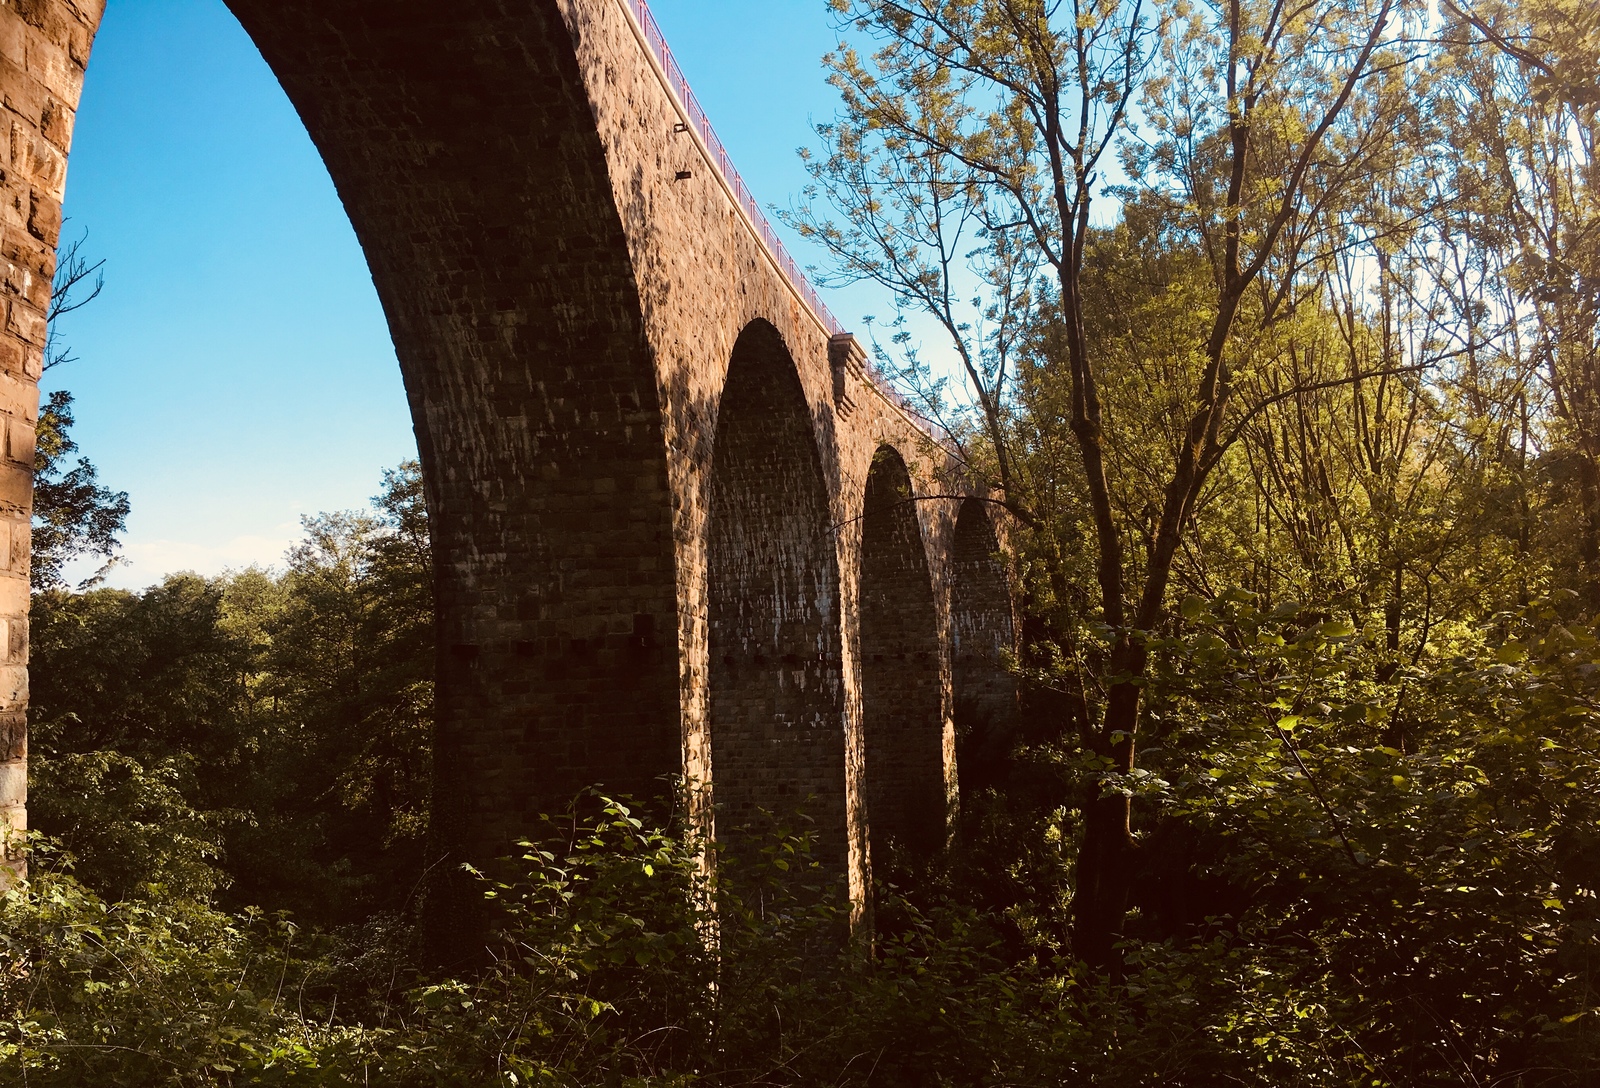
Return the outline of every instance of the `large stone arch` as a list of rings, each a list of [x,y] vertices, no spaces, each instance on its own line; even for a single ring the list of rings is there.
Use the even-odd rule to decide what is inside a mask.
[[[436,559],[441,645],[435,817],[442,845],[475,859],[499,856],[539,810],[558,807],[586,785],[650,796],[682,765],[673,631],[677,628],[671,506],[658,384],[626,236],[570,34],[555,0],[508,5],[477,0],[446,5],[420,0],[227,0],[285,88],[326,162],[367,256],[393,335],[413,414],[427,485]]]
[[[1004,657],[1015,647],[1014,615],[1009,583],[987,502],[977,499],[963,500],[957,517],[952,552],[951,649],[953,660],[954,709],[958,766],[961,770],[960,788],[963,795],[998,784],[1019,725],[1016,681]]]
[[[890,445],[877,449],[867,479],[863,501],[859,594],[862,724],[864,737],[867,819],[874,858],[893,856],[896,847],[917,855],[928,855],[942,843],[946,824],[944,721],[938,611],[913,483],[902,456]]]
[[[508,5],[481,0],[445,5],[415,0],[226,0],[288,94],[325,162],[363,248],[395,343],[421,455],[434,540],[439,640],[435,823],[439,852],[480,861],[505,855],[537,811],[561,806],[584,785],[647,795],[682,766],[676,653],[677,605],[672,518],[660,395],[631,256],[572,38],[554,0]],[[101,7],[83,0],[33,0],[0,9],[0,69],[14,126],[27,126],[23,161],[4,178],[10,205],[34,210],[31,222],[7,227],[7,259],[29,270],[35,290],[9,296],[7,425],[24,434],[36,416],[39,358],[71,124]],[[7,511],[14,547],[4,612],[19,635],[26,625],[26,533],[30,444],[8,461]],[[22,755],[25,640],[12,638],[7,754]]]
[[[858,569],[872,593],[880,558],[911,537],[904,524],[858,525],[868,484],[875,450],[888,444],[939,494],[966,492],[959,466],[873,379],[862,352],[802,282],[693,101],[639,0],[225,0],[261,50],[319,147],[363,247],[395,342],[419,443],[434,533],[440,641],[435,822],[440,851],[482,863],[500,857],[537,811],[560,808],[585,785],[650,796],[674,773],[717,800],[719,831],[730,831],[758,807],[784,809],[811,798],[824,859],[847,872],[856,907],[866,904],[867,868]],[[22,827],[25,814],[28,517],[39,369],[72,124],[101,0],[0,0],[0,87],[11,135],[1,190],[0,429],[0,818]],[[941,639],[950,640],[954,502],[918,504]],[[973,645],[1006,640],[993,579],[976,563],[973,604],[957,603],[954,628]],[[964,673],[958,663],[956,703],[1001,684],[992,667]],[[954,742],[944,741],[946,798],[954,788]],[[993,558],[992,533],[970,553]],[[884,683],[866,674],[867,704]]]
[[[815,823],[820,856],[831,872],[844,873],[847,859],[844,697],[841,669],[838,567],[828,492],[811,414],[790,352],[775,327],[758,319],[737,339],[717,414],[708,511],[709,740],[717,836],[737,848],[741,830],[763,823],[763,813],[782,815],[802,808]]]

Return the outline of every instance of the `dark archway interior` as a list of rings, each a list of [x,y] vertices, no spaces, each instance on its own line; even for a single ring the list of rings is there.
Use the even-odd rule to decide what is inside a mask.
[[[1007,579],[989,513],[981,501],[967,500],[959,511],[953,552],[952,641],[954,668],[956,744],[962,796],[999,784],[1019,723],[1016,680],[1007,667],[1003,655],[1014,646],[1013,617]]]
[[[780,814],[802,808],[815,821],[821,859],[842,874],[846,861],[845,743],[839,638],[838,572],[828,499],[809,410],[790,354],[774,327],[759,321],[745,330],[735,347],[719,410],[709,511],[709,721],[718,837],[737,846],[741,829],[760,823],[764,812]]]
[[[867,816],[874,856],[892,856],[895,846],[923,855],[936,850],[943,840],[946,820],[942,706],[937,616],[928,560],[917,516],[912,486],[904,461],[892,448],[882,447],[875,457],[866,488],[862,533],[860,612],[863,717],[867,792]]]

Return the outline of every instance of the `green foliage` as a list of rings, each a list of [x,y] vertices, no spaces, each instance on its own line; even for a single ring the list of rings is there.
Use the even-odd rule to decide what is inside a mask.
[[[335,1035],[293,1014],[292,973],[293,928],[261,918],[234,918],[178,897],[107,903],[67,875],[47,873],[0,899],[0,995],[5,1023],[0,1030],[0,1075],[8,1083],[36,1085],[213,1085],[282,1082],[282,1077],[249,1077],[245,1071],[283,1073],[313,1045],[326,1050]]]
[[[173,896],[186,900],[208,902],[229,878],[219,866],[227,823],[247,818],[243,814],[195,809],[186,797],[196,794],[190,760],[172,758],[149,767],[114,750],[34,756],[29,766],[32,790],[31,816],[36,824],[57,829],[64,840],[76,844],[77,853],[71,856],[71,871],[80,880],[115,900]]]
[[[433,655],[432,575],[419,471],[413,462],[387,474],[373,514],[331,514],[307,521],[307,536],[280,573],[252,569],[212,580],[182,573],[140,593],[112,590],[39,592],[32,603],[32,726],[34,823],[78,858],[77,876],[99,894],[115,899],[130,895],[141,878],[177,881],[189,894],[216,891],[228,905],[290,910],[309,924],[358,926],[375,912],[404,910],[415,888],[427,819]]]
[[[116,551],[118,536],[124,530],[130,507],[127,493],[112,491],[100,483],[96,467],[84,457],[68,468],[71,455],[79,449],[69,433],[74,421],[71,394],[63,389],[52,392],[40,412],[36,432],[31,581],[35,590],[65,588],[63,569],[68,561],[84,556],[98,556],[108,561],[85,585],[94,583],[109,568],[109,561]]]
[[[1163,643],[1151,708],[1159,736],[1138,788],[1147,799],[1149,867],[1158,870],[1133,933],[1218,934],[1292,955],[1297,997],[1319,994],[1334,1025],[1356,1047],[1368,1075],[1406,1084],[1481,1082],[1579,1083],[1600,1071],[1600,1037],[1594,1030],[1600,879],[1600,769],[1594,762],[1600,647],[1592,630],[1562,624],[1556,609],[1537,606],[1500,619],[1501,635],[1435,665],[1378,680],[1385,646],[1344,621],[1317,618],[1288,603],[1263,612],[1250,594],[1233,593],[1212,602],[1189,601],[1190,631]]]
[[[1428,1085],[1470,1081],[1578,1085],[1600,1070],[1592,1019],[1600,783],[1592,764],[1600,643],[1535,611],[1517,622],[1516,637],[1460,660],[1423,689],[1417,677],[1379,686],[1362,665],[1368,649],[1347,624],[1307,618],[1288,606],[1263,613],[1238,594],[1189,609],[1192,627],[1161,645],[1152,704],[1164,737],[1140,788],[1147,869],[1120,979],[1097,978],[1064,954],[1058,923],[1065,909],[1020,893],[1010,907],[975,905],[965,883],[983,865],[1009,866],[1019,887],[1057,877],[1025,872],[1043,856],[974,857],[996,845],[976,838],[911,897],[880,886],[874,947],[844,941],[845,914],[801,833],[777,829],[739,859],[708,867],[702,840],[649,827],[624,804],[604,801],[549,820],[484,893],[496,902],[502,935],[488,969],[449,979],[251,914],[232,917],[163,887],[111,905],[40,857],[33,882],[5,899],[0,981],[8,1021],[4,1070],[28,1069],[28,1083],[214,1084],[891,1085],[1087,1084]],[[1402,683],[1411,707],[1397,748],[1393,699]]]
[[[807,836],[776,832],[750,869],[763,905],[756,910],[726,887],[709,886],[698,840],[646,828],[624,804],[606,801],[544,824],[545,838],[524,844],[514,880],[482,882],[499,907],[503,931],[493,966],[466,978],[428,977],[398,960],[352,972],[334,948],[305,948],[294,926],[253,913],[236,918],[173,895],[111,905],[35,854],[35,880],[0,900],[0,1003],[6,1018],[0,1041],[0,1076],[26,1084],[223,1085],[236,1084],[385,1085],[799,1083],[783,1067],[799,1058],[828,1060],[772,1026],[770,1012],[792,1017],[803,1033],[819,1030],[809,999],[824,995],[836,1012],[849,1004],[824,988],[814,959],[839,960],[839,914],[810,894],[787,895],[791,873],[814,870]]]

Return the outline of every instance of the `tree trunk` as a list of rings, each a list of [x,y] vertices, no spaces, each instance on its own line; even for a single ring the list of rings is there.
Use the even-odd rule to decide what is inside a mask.
[[[1131,801],[1125,793],[1100,793],[1086,807],[1083,839],[1077,867],[1077,886],[1073,903],[1073,952],[1098,973],[1116,976],[1121,962],[1117,947],[1127,910],[1135,847],[1130,831]]]
[[[1073,953],[1098,972],[1115,976],[1120,972],[1120,954],[1117,948],[1129,904],[1137,845],[1131,832],[1131,797],[1125,790],[1106,785],[1103,779],[1085,806],[1083,838],[1076,871],[1077,884],[1073,902]],[[1115,776],[1123,779],[1133,771],[1141,692],[1137,683],[1126,681],[1111,687],[1101,731],[1096,736],[1095,753],[1112,760]],[[1143,676],[1146,655],[1142,647],[1125,641],[1112,655],[1113,670],[1124,676]]]
[[[1600,606],[1600,468],[1587,448],[1580,447],[1578,458],[1580,495],[1583,509],[1580,520],[1580,559],[1587,583],[1585,597],[1591,607]]]

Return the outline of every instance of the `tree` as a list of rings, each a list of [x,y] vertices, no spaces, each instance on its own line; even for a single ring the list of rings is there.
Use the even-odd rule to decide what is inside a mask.
[[[1524,379],[1535,450],[1558,492],[1567,493],[1550,520],[1570,557],[1559,564],[1579,577],[1567,581],[1593,606],[1600,603],[1600,257],[1600,166],[1595,157],[1600,131],[1600,17],[1592,5],[1558,0],[1444,5],[1449,19],[1442,32],[1440,113],[1447,145],[1465,150],[1454,180],[1462,200],[1459,231],[1480,270],[1471,288],[1480,310],[1479,326],[1500,330],[1492,345]]]
[[[306,518],[306,538],[289,553],[285,571],[250,569],[213,578],[178,573],[143,591],[47,589],[34,595],[31,728],[36,824],[79,856],[83,878],[102,894],[124,895],[142,879],[216,891],[228,903],[290,910],[311,924],[356,924],[374,913],[400,911],[415,890],[430,788],[433,646],[431,554],[418,465],[411,461],[385,474],[374,514],[349,512]],[[162,820],[176,833],[163,838]]]
[[[35,591],[65,587],[64,566],[73,559],[94,555],[107,561],[82,584],[83,589],[101,580],[111,567],[130,508],[128,495],[100,484],[96,467],[86,458],[78,458],[75,466],[67,468],[68,460],[79,449],[69,433],[74,422],[72,394],[64,389],[52,392],[40,415],[36,430],[31,583]]]
[[[56,389],[41,408],[36,432],[31,583],[34,590],[65,588],[64,567],[70,560],[95,555],[107,562],[83,583],[83,588],[100,581],[111,567],[130,508],[126,492],[115,492],[99,483],[97,470],[87,458],[79,458],[73,467],[67,467],[78,446],[69,433],[74,423],[72,393]],[[48,313],[49,329],[44,365],[46,371],[74,360],[60,336],[60,319],[94,301],[103,290],[102,261],[92,263],[83,252],[86,235],[69,244],[60,255]]]
[[[276,581],[277,601],[260,623],[261,657],[256,696],[270,705],[271,728],[261,754],[274,790],[258,828],[240,832],[259,864],[239,885],[245,901],[274,901],[307,916],[353,923],[375,909],[400,910],[415,890],[428,820],[432,767],[434,620],[430,540],[419,463],[411,461],[383,474],[383,490],[373,499],[374,513],[343,512],[304,518],[305,539],[287,554],[287,568]]]
[[[869,63],[847,44],[828,59],[845,107],[841,119],[820,129],[827,153],[811,165],[816,189],[841,219],[837,222],[808,203],[794,220],[834,255],[840,279],[870,279],[890,289],[901,307],[931,315],[950,340],[977,411],[995,484],[1008,509],[1029,526],[1049,516],[1034,503],[1005,416],[1009,374],[1017,355],[1032,347],[1041,372],[1062,387],[1095,559],[1091,619],[1104,633],[1089,650],[1063,646],[1060,657],[1082,664],[1073,717],[1103,774],[1086,809],[1076,875],[1073,942],[1079,955],[1099,967],[1113,966],[1132,872],[1131,794],[1149,640],[1169,614],[1172,572],[1214,473],[1248,419],[1286,393],[1248,395],[1263,361],[1283,358],[1273,339],[1302,301],[1305,269],[1323,250],[1337,246],[1329,215],[1361,180],[1382,166],[1399,114],[1410,106],[1395,0],[1320,0],[1292,7],[1272,0],[1171,0],[833,0],[842,21],[878,46]],[[1105,400],[1116,362],[1092,335],[1086,305],[1101,202],[1119,150],[1131,180],[1123,195],[1160,211],[1162,244],[1201,259],[1207,276],[1186,281],[1194,327],[1167,359],[1159,399],[1170,421],[1145,413],[1160,435],[1131,480],[1118,458]],[[1132,520],[1125,498],[1153,481],[1154,492]],[[1154,135],[1136,140],[1136,120]]]

